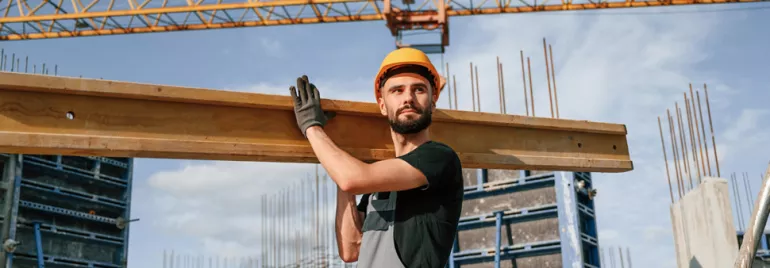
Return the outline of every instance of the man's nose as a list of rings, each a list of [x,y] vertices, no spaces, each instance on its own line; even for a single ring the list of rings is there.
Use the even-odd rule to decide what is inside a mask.
[[[403,103],[406,104],[412,104],[415,98],[414,90],[408,89],[405,94],[401,95],[403,96]]]

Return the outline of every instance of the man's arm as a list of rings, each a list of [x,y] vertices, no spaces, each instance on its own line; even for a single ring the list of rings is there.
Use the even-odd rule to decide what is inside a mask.
[[[297,87],[291,86],[290,91],[294,104],[295,115],[298,126],[304,135],[308,138],[317,157],[330,176],[342,190],[351,194],[406,190],[425,185],[429,182],[423,173],[404,161],[399,159],[386,160],[372,164],[368,164],[356,159],[336,146],[322,129],[328,119],[321,108],[319,91],[313,84],[309,83],[307,76],[303,76],[297,79]]]
[[[354,262],[358,260],[359,252],[362,239],[363,214],[357,210],[355,195],[350,194],[343,191],[338,186],[337,191],[337,201],[335,226],[339,255],[344,262]]]
[[[360,161],[338,147],[337,147],[320,126],[312,126],[305,131],[315,154],[329,175],[343,191],[354,195],[366,193],[408,190],[426,185],[428,181],[423,173],[405,161],[398,159],[389,159],[370,164]]]

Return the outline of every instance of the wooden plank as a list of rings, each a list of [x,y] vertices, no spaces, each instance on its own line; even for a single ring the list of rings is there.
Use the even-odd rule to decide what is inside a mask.
[[[111,81],[0,72],[0,152],[30,154],[95,155],[103,156],[284,162],[317,162],[309,144],[295,125],[292,102],[287,92],[285,96]],[[433,139],[448,144],[458,152],[465,168],[521,169],[606,172],[625,172],[633,169],[628,150],[625,125],[574,120],[542,118],[438,109],[434,114],[431,134]],[[394,157],[387,121],[379,112],[375,103],[323,99],[322,108],[339,113],[326,127],[327,133],[342,148],[358,158],[368,162]]]

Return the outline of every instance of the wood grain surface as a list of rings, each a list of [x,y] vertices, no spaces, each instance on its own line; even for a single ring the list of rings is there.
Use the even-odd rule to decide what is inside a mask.
[[[296,126],[291,99],[287,96],[86,79],[0,72],[0,152],[30,154],[94,155],[102,156],[284,162],[317,162],[311,147]],[[479,168],[612,172],[622,172],[632,170],[624,125],[574,120],[543,118],[438,109],[434,115],[430,132],[433,139],[447,144],[457,151],[465,168]],[[325,129],[329,136],[342,148],[358,158],[368,162],[392,158],[394,154],[387,121],[373,103],[323,99],[323,110],[337,112],[337,116],[329,122]]]

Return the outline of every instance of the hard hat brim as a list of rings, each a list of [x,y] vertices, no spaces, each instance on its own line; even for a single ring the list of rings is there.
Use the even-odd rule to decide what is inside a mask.
[[[443,76],[440,75],[432,64],[416,61],[408,61],[406,62],[402,62],[390,64],[383,66],[378,73],[376,77],[374,83],[374,87],[375,95],[378,99],[380,96],[380,86],[382,85],[383,79],[387,79],[384,76],[386,73],[394,69],[411,65],[418,66],[426,68],[433,77],[432,81],[431,81],[435,88],[433,93],[438,97],[445,86],[446,80]]]

